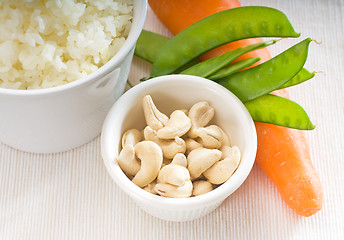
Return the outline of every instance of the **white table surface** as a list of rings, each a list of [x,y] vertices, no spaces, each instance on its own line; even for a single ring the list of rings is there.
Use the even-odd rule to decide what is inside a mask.
[[[264,5],[277,8],[285,12],[295,27],[303,35],[297,40],[284,40],[269,49],[273,55],[277,54],[303,38],[310,37],[323,43],[312,43],[306,65],[309,70],[320,71],[311,81],[290,89],[291,98],[299,103],[305,108],[316,125],[316,129],[307,133],[313,162],[319,173],[323,185],[325,198],[323,208],[317,215],[307,218],[298,216],[286,206],[274,186],[256,164],[243,185],[233,194],[214,212],[200,219],[191,222],[181,223],[166,222],[152,217],[141,210],[113,183],[102,162],[99,137],[81,147],[64,153],[44,155],[27,153],[19,151],[0,143],[0,239],[227,239],[344,239],[344,170],[344,140],[344,106],[343,101],[344,83],[344,1],[338,0],[281,0],[275,1],[252,0],[243,1],[243,5]],[[140,59],[134,58],[129,80],[137,84],[140,77],[147,76],[150,66]],[[167,29],[161,25],[149,8],[145,28],[171,37]]]

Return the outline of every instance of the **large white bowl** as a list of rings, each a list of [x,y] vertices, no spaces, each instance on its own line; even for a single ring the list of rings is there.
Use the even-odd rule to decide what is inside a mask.
[[[48,89],[32,90],[13,90],[0,88],[0,141],[15,148],[26,151],[40,153],[50,153],[63,151],[77,147],[93,139],[100,133],[104,118],[115,101],[123,94],[129,72],[135,45],[143,26],[145,20],[147,8],[147,0],[134,0],[134,12],[133,23],[127,39],[123,46],[113,58],[98,70],[84,78],[64,85]]]
[[[138,205],[147,212],[152,215],[165,220],[178,221],[187,221],[195,219],[205,215],[213,210],[217,207],[232,193],[242,184],[247,177],[253,165],[255,158],[257,146],[257,139],[255,127],[251,117],[245,107],[236,96],[226,89],[218,84],[206,79],[198,77],[185,75],[169,75],[152,79],[138,85],[127,91],[114,105],[111,109],[104,122],[101,137],[101,142],[102,154],[105,165],[109,173],[117,185],[132,198],[133,198]],[[215,109],[215,117],[213,122],[225,130],[229,136],[232,144],[238,146],[242,155],[241,162],[238,168],[229,180],[214,190],[206,194],[195,197],[180,199],[167,198],[151,194],[143,190],[130,181],[123,172],[115,160],[119,154],[121,141],[121,137],[125,131],[132,128],[143,129],[145,126],[145,122],[142,107],[142,99],[147,94],[151,95],[159,110],[168,115],[174,110],[179,109],[188,109],[195,103],[202,101],[208,101]]]

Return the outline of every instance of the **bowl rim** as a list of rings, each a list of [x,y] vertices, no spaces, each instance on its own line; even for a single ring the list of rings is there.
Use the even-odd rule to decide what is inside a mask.
[[[155,202],[157,207],[163,207],[185,209],[206,204],[213,202],[223,201],[227,197],[239,188],[248,176],[253,166],[255,159],[257,147],[257,137],[254,123],[244,104],[232,93],[222,86],[210,80],[194,76],[177,74],[179,75],[169,75],[157,77],[146,81],[135,86],[123,94],[111,108],[104,122],[101,134],[101,151],[104,163],[108,172],[117,185],[125,192],[138,200]],[[176,84],[182,84],[186,81],[190,81],[194,84],[203,84],[204,86],[214,88],[222,94],[227,94],[226,98],[232,98],[239,106],[246,119],[248,127],[247,131],[251,137],[246,143],[250,147],[246,150],[247,152],[245,161],[240,163],[239,167],[232,176],[233,180],[225,182],[215,189],[208,193],[190,198],[169,198],[156,195],[147,192],[134,184],[124,173],[120,168],[114,159],[111,159],[109,150],[111,147],[110,141],[112,135],[111,128],[114,129],[114,119],[118,117],[114,114],[118,109],[125,108],[123,104],[130,99],[134,100],[144,91],[152,86],[161,85],[172,81]],[[237,171],[242,168],[241,172]],[[127,109],[125,115],[129,110]]]
[[[147,12],[147,7],[148,5],[147,0],[134,0],[133,15],[133,20],[128,36],[123,45],[115,55],[106,63],[98,69],[90,74],[84,77],[68,83],[58,86],[49,88],[39,89],[24,90],[16,89],[0,88],[0,95],[9,95],[25,97],[30,96],[36,96],[56,94],[78,88],[84,85],[89,83],[93,80],[104,76],[113,70],[116,66],[120,64],[133,48],[143,28]]]

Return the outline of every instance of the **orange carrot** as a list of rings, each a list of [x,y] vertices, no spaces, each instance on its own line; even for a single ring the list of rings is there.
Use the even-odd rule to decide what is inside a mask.
[[[276,186],[285,202],[298,214],[304,216],[310,216],[321,210],[323,199],[323,193],[319,177],[312,164],[310,157],[308,145],[303,131],[291,129],[269,124],[255,122],[258,139],[258,147],[256,161],[260,167]],[[192,24],[214,13],[227,9],[241,6],[238,0],[151,0],[148,1],[153,11],[166,27],[175,35]],[[260,39],[245,39],[228,44],[213,50],[203,56],[204,59],[211,58],[229,50],[256,42],[261,41]],[[260,49],[244,55],[242,58],[255,57],[260,56],[263,62],[271,58],[267,49]],[[273,93],[288,97],[288,93],[284,89]]]

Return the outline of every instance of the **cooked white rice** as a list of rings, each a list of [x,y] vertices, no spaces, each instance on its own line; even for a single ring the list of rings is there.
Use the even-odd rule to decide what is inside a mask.
[[[86,76],[96,70],[108,61],[119,49],[123,44],[128,34],[133,16],[133,0],[0,0],[0,88],[21,89],[36,89],[53,87],[68,83]]]

